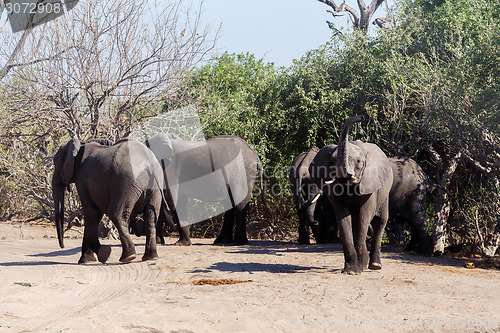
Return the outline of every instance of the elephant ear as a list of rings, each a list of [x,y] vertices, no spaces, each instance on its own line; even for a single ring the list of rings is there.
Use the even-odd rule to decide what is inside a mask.
[[[317,153],[310,165],[309,170],[310,177],[316,181],[321,181],[319,180],[327,181],[331,180],[334,176],[330,173],[331,159],[332,156],[336,150],[337,146],[333,144],[322,147]]]
[[[390,161],[380,148],[377,145],[369,143],[364,143],[360,141],[352,142],[366,151],[366,155],[365,166],[362,177],[359,183],[359,194],[366,195],[373,193],[384,186],[390,180],[392,180],[392,167]]]
[[[63,164],[61,179],[62,182],[69,185],[74,174],[74,170],[75,158],[79,151],[81,147],[81,143],[78,139],[74,138],[68,142],[65,148],[66,152],[65,158]]]
[[[173,137],[168,134],[159,134],[150,138],[145,142],[149,149],[153,152],[157,159],[161,164],[162,168],[167,165],[172,158],[174,151],[172,141]],[[162,164],[161,161],[165,161]]]

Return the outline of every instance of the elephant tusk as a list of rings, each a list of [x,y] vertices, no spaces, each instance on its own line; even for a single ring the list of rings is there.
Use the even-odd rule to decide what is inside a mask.
[[[352,182],[356,182],[357,180],[358,179],[354,176],[351,176],[351,178]]]
[[[321,193],[318,193],[311,202],[311,204],[313,204],[318,200],[321,195]]]
[[[326,185],[329,185],[335,182],[336,181],[336,177],[331,180],[325,182]]]

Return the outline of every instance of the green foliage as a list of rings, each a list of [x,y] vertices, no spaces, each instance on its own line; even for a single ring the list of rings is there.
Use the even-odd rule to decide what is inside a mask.
[[[491,169],[491,175],[498,175],[500,164],[499,64],[500,60],[500,6],[493,0],[397,0],[397,13],[391,28],[380,30],[378,35],[370,36],[356,31],[342,36],[335,36],[323,46],[310,51],[288,68],[278,68],[250,54],[222,54],[187,75],[178,90],[178,94],[164,105],[166,112],[191,102],[198,107],[206,138],[218,135],[236,135],[251,143],[266,167],[265,181],[272,211],[269,217],[273,222],[294,223],[293,205],[287,189],[288,168],[293,158],[303,151],[337,142],[340,128],[345,119],[356,114],[368,114],[368,124],[355,124],[350,137],[376,143],[389,155],[403,155],[415,158],[432,178],[438,175],[460,149],[466,149],[468,157]],[[475,167],[461,163],[450,185],[453,210],[450,222],[454,227],[471,230],[477,219],[485,222],[479,225],[484,230],[491,230],[498,219],[498,199],[498,188]],[[422,149],[431,144],[444,160],[437,166]],[[15,187],[12,178],[0,178],[0,187],[11,193]],[[217,228],[211,220],[206,228],[196,229],[199,234],[213,233]],[[11,154],[5,141],[2,153],[6,161]],[[32,139],[28,150],[34,155],[38,148]],[[7,101],[4,94],[0,92],[0,106]],[[10,162],[4,162],[0,171],[6,170]],[[52,133],[61,133],[54,125]],[[30,163],[24,160],[21,169]]]
[[[369,114],[368,125],[354,127],[352,136],[376,143],[389,155],[405,155],[418,159],[431,176],[436,175],[461,148],[467,148],[471,157],[488,165],[499,165],[491,151],[499,142],[498,86],[499,40],[499,7],[491,0],[455,1],[405,0],[397,2],[398,10],[397,20],[391,29],[381,30],[379,36],[371,37],[359,32],[334,37],[322,47],[309,52],[288,68],[276,68],[248,54],[226,54],[214,59],[207,65],[193,72],[183,88],[202,109],[202,120],[207,126],[205,133],[209,135],[232,134],[242,137],[254,146],[268,170],[285,169],[299,152],[337,142],[340,126],[346,118],[355,114]],[[428,145],[433,145],[443,158],[443,165],[434,165],[421,150]],[[287,183],[287,172],[267,174],[269,182],[284,187]],[[452,190],[476,186],[460,180],[462,175],[457,176],[458,181],[452,183]],[[490,133],[491,144],[484,143],[484,133]],[[463,202],[455,195],[453,204],[460,206]],[[463,220],[464,216],[457,213],[451,219]]]

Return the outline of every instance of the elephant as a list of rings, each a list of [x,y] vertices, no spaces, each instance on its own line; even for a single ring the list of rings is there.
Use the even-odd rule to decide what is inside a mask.
[[[310,226],[317,244],[335,242],[339,241],[337,236],[336,223],[332,223],[334,216],[333,209],[326,196],[322,195],[310,180],[309,168],[311,163],[320,149],[316,147],[308,151],[300,154],[294,159],[291,165],[289,175],[291,189],[299,219],[299,225],[298,229],[299,237],[299,244],[310,244],[310,235],[309,228]]]
[[[163,236],[164,230],[168,227],[174,229],[177,227],[172,220],[170,212],[167,211],[168,209],[166,201],[162,199],[162,204],[156,225],[156,242],[163,245],[165,244],[165,240]],[[146,235],[146,232],[143,217],[136,214],[132,214],[129,225],[129,231],[134,234],[138,237]],[[87,143],[94,142],[104,146],[113,146],[116,142],[106,139],[98,138],[94,138],[85,141],[84,144]],[[105,225],[101,222],[99,225],[98,230],[99,237],[103,238],[107,236],[111,232],[112,226]]]
[[[438,186],[426,176],[421,168],[415,161],[408,157],[397,156],[389,158],[392,167],[393,175],[393,182],[389,196],[389,220],[386,229],[390,241],[399,237],[402,241],[403,235],[398,235],[402,233],[402,220],[407,221],[410,227],[411,235],[410,242],[406,245],[406,250],[414,250],[419,254],[428,255],[431,251],[432,241],[427,229],[427,220],[426,207],[428,195],[433,193]],[[325,239],[329,242],[337,236],[335,228],[337,222],[333,219],[323,219],[319,222],[317,239]],[[319,200],[325,196],[322,194]]]
[[[438,186],[426,176],[421,168],[415,161],[408,157],[396,156],[389,159],[391,163],[393,174],[393,184],[390,191],[389,198],[389,215],[390,219],[401,218],[409,222],[411,230],[411,240],[407,246],[407,250],[414,250],[420,254],[430,254],[432,250],[432,240],[427,230],[427,217],[426,208],[427,196],[433,193]]]
[[[168,134],[158,134],[148,139],[147,144],[161,164],[164,171],[166,186],[165,196],[170,211],[179,229],[180,237],[176,245],[191,245],[188,224],[198,222],[225,212],[222,229],[213,244],[233,244],[240,245],[249,244],[246,232],[246,216],[256,178],[257,171],[260,176],[261,194],[264,194],[262,187],[262,167],[259,157],[249,144],[239,137],[226,135],[217,136],[205,141],[187,141]],[[188,209],[189,198],[193,198],[205,203],[222,202],[223,206],[210,211],[200,211],[200,209]],[[193,218],[190,214],[198,216]]]
[[[356,116],[348,119],[344,123],[338,145],[328,145],[319,150],[309,169],[312,180],[328,198],[332,205],[334,210],[343,248],[345,262],[343,272],[351,275],[361,273],[367,265],[369,269],[378,270],[382,268],[380,257],[381,243],[384,229],[389,216],[389,194],[393,181],[392,167],[390,161],[381,149],[375,144],[349,140],[349,128],[352,124],[363,120],[363,116]],[[371,223],[373,230],[373,235],[369,258],[366,246],[367,231]]]
[[[78,263],[87,263],[96,261],[95,253],[101,263],[107,262],[112,247],[100,244],[98,237],[98,225],[104,213],[108,216],[118,230],[122,247],[121,262],[127,262],[135,259],[136,255],[135,247],[128,230],[129,220],[134,214],[142,214],[145,221],[147,231],[145,252],[141,260],[150,260],[158,258],[156,244],[155,225],[159,214],[162,197],[163,179],[161,167],[152,152],[142,143],[131,140],[122,140],[111,146],[102,145],[98,142],[81,143],[78,139],[72,139],[66,144],[60,147],[53,159],[55,168],[52,180],[52,187],[55,210],[55,219],[60,248],[64,248],[63,235],[65,190],[71,183],[75,183],[81,201],[85,222],[85,226],[82,247],[82,253]]]

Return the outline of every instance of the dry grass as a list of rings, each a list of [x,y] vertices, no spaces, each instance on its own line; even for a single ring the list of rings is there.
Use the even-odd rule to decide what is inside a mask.
[[[254,282],[251,280],[243,280],[223,279],[201,279],[199,280],[193,281],[194,286],[195,285],[210,285],[214,286],[225,285],[230,285],[242,283],[247,283]]]

